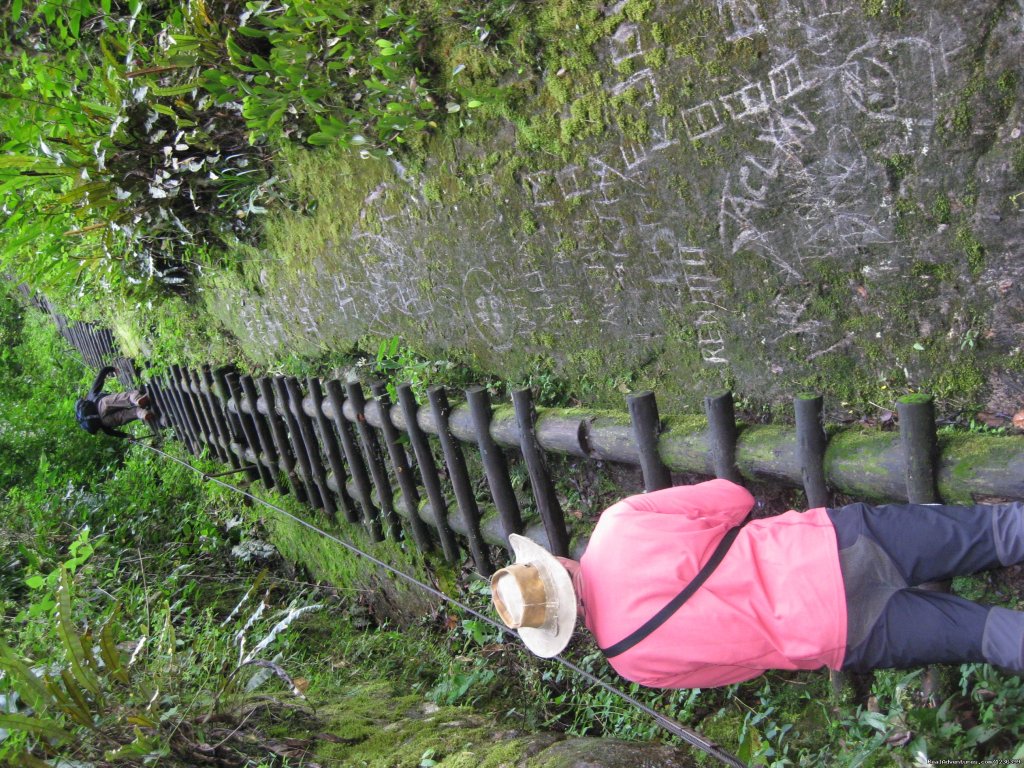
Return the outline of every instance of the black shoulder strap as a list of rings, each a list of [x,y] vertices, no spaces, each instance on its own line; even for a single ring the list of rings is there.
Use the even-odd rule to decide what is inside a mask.
[[[639,628],[622,640],[609,647],[601,649],[605,656],[609,658],[619,655],[632,647],[647,637],[658,628],[682,606],[709,577],[722,561],[742,528],[750,521],[749,516],[741,523],[728,531],[721,540],[712,555],[690,583],[657,613]]]

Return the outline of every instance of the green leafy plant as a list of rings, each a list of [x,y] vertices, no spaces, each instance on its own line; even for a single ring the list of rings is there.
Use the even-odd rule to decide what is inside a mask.
[[[86,287],[132,294],[152,284],[180,286],[202,266],[194,261],[204,244],[238,236],[236,213],[259,212],[252,204],[219,216],[226,202],[218,187],[222,175],[234,186],[240,176],[255,190],[267,185],[264,149],[248,142],[241,117],[217,104],[156,95],[144,82],[144,74],[154,70],[146,47],[139,42],[156,34],[157,22],[145,13],[143,3],[133,2],[127,15],[116,15],[109,2],[62,5],[45,1],[14,17],[0,43],[14,54],[0,74],[0,90],[6,106],[0,117],[0,201],[3,207],[5,236],[0,241],[0,264],[34,284],[69,293]],[[27,36],[38,41],[31,55],[17,41]],[[237,189],[226,197],[238,204]]]
[[[439,384],[457,385],[470,383],[465,370],[449,360],[432,360],[421,356],[403,344],[400,337],[394,336],[379,343],[375,359],[364,361],[363,365],[371,368],[372,374],[386,381],[392,400],[396,399],[396,384],[408,382],[418,397],[423,398],[429,386]]]
[[[187,29],[169,34],[160,59],[169,75],[164,80],[185,81],[173,85],[153,84],[155,92],[164,96],[183,95],[199,88],[212,96],[216,104],[239,104],[251,140],[302,140],[314,145],[340,145],[360,148],[365,154],[387,154],[405,141],[404,135],[436,126],[437,107],[426,86],[426,77],[418,67],[418,45],[423,35],[415,18],[391,9],[378,16],[356,3],[295,0],[279,5],[263,2],[248,2],[236,25],[212,20],[201,2],[194,0]]]

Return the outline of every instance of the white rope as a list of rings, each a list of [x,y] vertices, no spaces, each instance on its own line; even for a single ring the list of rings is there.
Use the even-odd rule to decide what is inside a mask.
[[[321,536],[342,546],[351,552],[368,560],[399,578],[408,582],[486,623],[507,635],[517,636],[514,632],[500,623],[429,585],[369,554],[325,530],[250,492],[203,472],[189,463],[150,445],[132,438],[132,442],[149,449],[190,469],[200,475],[206,480],[231,490],[284,516]],[[615,686],[607,683],[559,655],[553,658],[580,676],[612,693],[650,716],[658,725],[721,762],[734,768],[747,768],[746,764],[696,731],[649,707]]]
[[[204,472],[191,464],[137,438],[131,438],[131,442],[151,450],[201,475],[203,479],[231,490],[269,508],[325,538],[372,562],[397,577],[410,583],[499,630],[503,634],[517,637],[516,633],[500,623],[408,574],[359,549],[353,545],[278,506],[243,489],[225,482],[218,477]],[[577,674],[617,696],[648,715],[661,727],[680,738],[685,742],[733,768],[748,768],[748,766],[716,743],[672,718],[660,713],[613,685],[604,681],[557,654],[554,659]],[[84,366],[89,367],[82,359],[74,358]]]

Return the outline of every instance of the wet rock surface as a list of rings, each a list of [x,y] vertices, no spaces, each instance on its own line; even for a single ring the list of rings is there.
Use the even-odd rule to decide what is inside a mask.
[[[525,768],[690,768],[697,765],[692,756],[684,750],[656,744],[637,744],[609,739],[585,738],[575,738],[556,743],[524,762]]]
[[[353,685],[343,707],[321,709],[315,759],[318,764],[360,765],[376,767],[435,765],[439,768],[690,768],[697,765],[693,751],[653,743],[638,743],[591,737],[572,737],[552,732],[527,732],[502,727],[492,718],[476,713],[465,707],[439,707],[378,685]]]
[[[722,0],[706,8],[672,1],[629,15],[610,3],[603,18],[610,31],[593,47],[592,93],[560,98],[558,73],[533,74],[535,126],[548,126],[558,140],[550,145],[500,119],[489,122],[486,142],[437,140],[424,167],[413,172],[400,164],[353,161],[337,184],[339,199],[322,201],[343,223],[305,264],[267,262],[249,285],[223,282],[209,302],[255,355],[347,349],[356,339],[400,336],[424,350],[467,350],[480,366],[510,378],[522,374],[541,356],[570,376],[610,376],[634,370],[633,383],[654,385],[671,400],[692,402],[709,387],[726,384],[768,401],[782,401],[809,385],[848,399],[884,388],[978,395],[995,408],[1017,408],[1024,392],[1020,340],[1024,325],[1024,120],[1021,103],[1022,6],[989,0],[970,4],[884,2],[841,5],[815,0]]]

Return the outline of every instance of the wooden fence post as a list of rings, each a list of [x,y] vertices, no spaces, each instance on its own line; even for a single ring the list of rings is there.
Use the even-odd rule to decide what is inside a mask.
[[[646,493],[670,487],[672,483],[670,472],[658,453],[658,439],[662,430],[654,393],[650,391],[632,394],[626,399],[635,441],[639,451],[640,461]]]
[[[481,514],[475,499],[464,457],[461,448],[451,432],[449,422],[450,406],[443,386],[435,386],[428,389],[428,396],[446,464],[458,507],[466,527],[471,551],[478,572],[486,578],[494,571],[480,528]]]
[[[391,416],[391,405],[386,386],[381,381],[375,381],[370,385],[380,413],[381,429],[393,470],[401,492],[402,501],[409,523],[413,539],[420,550],[426,552],[433,550],[434,546],[429,531],[419,513],[420,499],[412,469],[404,448],[401,444],[398,430],[395,426]]]
[[[316,414],[315,421],[328,461],[335,484],[335,490],[345,512],[345,517],[349,522],[356,523],[359,519],[355,504],[349,493],[347,486],[347,475],[336,435],[332,426],[331,421],[324,412],[324,396],[320,380],[310,375],[307,379],[307,385]]]
[[[453,564],[459,562],[459,549],[447,518],[447,503],[442,492],[440,479],[430,446],[426,436],[418,423],[419,408],[409,383],[402,383],[397,389],[398,400],[406,423],[406,428],[420,471],[420,475],[446,560]]]
[[[523,523],[519,506],[512,486],[506,459],[502,450],[495,442],[490,434],[492,408],[489,395],[485,388],[476,386],[465,390],[465,394],[476,432],[478,446],[490,490],[501,520],[507,548],[509,535],[513,533],[521,534],[523,530]]]
[[[536,417],[530,389],[521,389],[511,393],[519,431],[521,449],[530,478],[534,496],[546,532],[551,553],[557,556],[569,557],[569,538],[562,510],[558,501],[543,454],[537,441],[535,428]]]
[[[263,459],[253,416],[244,411],[242,399],[242,392],[237,372],[227,372],[224,377],[227,387],[227,393],[232,403],[245,439],[245,442],[252,451],[255,470],[265,487],[271,489],[275,487],[275,479],[272,472]]]
[[[898,399],[897,406],[900,436],[906,467],[906,484],[908,500],[913,504],[939,503],[935,471],[938,448],[933,399],[926,395],[908,395]]]
[[[313,477],[310,461],[293,406],[290,392],[285,377],[275,376],[273,380],[277,403],[286,425],[293,454],[295,458],[295,465],[306,491],[309,503],[317,509],[325,507],[320,490]]]
[[[732,392],[725,392],[718,395],[706,397],[704,402],[712,445],[713,464],[716,477],[739,483],[742,479],[736,464],[736,445],[738,432],[735,420]]]
[[[344,396],[340,382],[332,380],[326,384],[327,397],[333,411],[335,424],[348,463],[349,471],[352,477],[355,495],[363,511],[364,525],[373,541],[382,541],[384,536],[379,514],[373,502],[371,485],[368,473],[351,430],[351,426],[344,416]]]
[[[260,462],[266,465],[274,486],[281,492],[286,492],[287,486],[280,484],[280,466],[279,457],[265,417],[259,412],[259,396],[253,378],[249,375],[243,375],[238,378],[238,383],[241,388],[240,399],[241,403],[248,406],[248,411],[251,416],[252,424],[255,430],[262,457],[257,457]]]
[[[296,459],[292,447],[289,442],[287,424],[282,415],[277,404],[272,380],[262,376],[256,383],[258,389],[265,408],[267,420],[276,449],[279,465],[288,479],[288,483],[295,497],[299,502],[307,503],[309,496],[303,481],[296,468]]]
[[[354,413],[356,430],[373,483],[377,491],[377,496],[383,519],[387,524],[392,538],[399,540],[403,534],[393,503],[393,489],[384,464],[378,439],[372,427],[367,423],[365,415],[365,397],[361,384],[355,381],[351,381],[346,384],[346,392]]]
[[[296,377],[285,377],[284,383],[288,396],[291,411],[298,429],[298,440],[304,448],[311,478],[319,492],[321,505],[332,520],[337,518],[337,505],[328,485],[318,442],[311,419],[304,410],[303,396]]]

